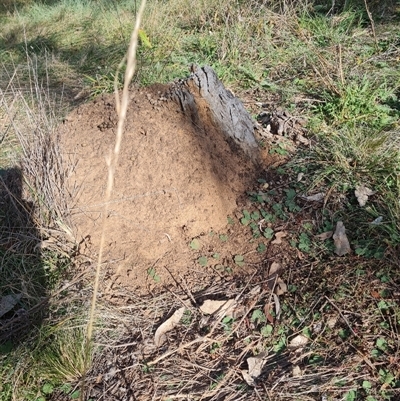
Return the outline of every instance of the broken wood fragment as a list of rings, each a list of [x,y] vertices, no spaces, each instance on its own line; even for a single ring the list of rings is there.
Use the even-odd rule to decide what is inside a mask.
[[[223,84],[218,78],[214,70],[208,66],[200,67],[196,66],[192,66],[190,75],[187,79],[178,81],[170,90],[169,97],[180,103],[182,110],[186,113],[190,113],[193,123],[201,126],[201,122],[203,118],[210,118],[213,123],[229,141],[231,145],[237,146],[245,152],[249,157],[255,161],[258,159],[258,145],[254,136],[254,124],[250,115],[245,109],[242,102],[226,89]]]

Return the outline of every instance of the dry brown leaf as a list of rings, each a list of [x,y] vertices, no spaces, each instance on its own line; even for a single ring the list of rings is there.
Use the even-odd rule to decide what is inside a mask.
[[[286,237],[287,236],[287,232],[283,231],[282,231],[275,233],[275,240],[272,241],[272,244],[281,244],[282,242],[282,238]]]
[[[320,240],[323,241],[332,237],[333,233],[333,231],[328,231],[317,235],[315,235],[315,239],[316,238]]]
[[[241,370],[242,375],[244,379],[249,386],[254,387],[256,386],[256,384],[254,380],[249,374],[246,370]]]
[[[254,357],[251,357],[247,358],[248,370],[249,371],[243,370],[241,372],[242,374],[244,379],[248,385],[254,387],[256,384],[254,379],[258,378],[261,374],[264,366],[266,362],[266,358],[267,354],[263,352],[258,355]]]
[[[42,249],[42,250],[50,248],[55,244],[57,244],[57,240],[54,238],[48,238],[47,240],[43,240],[41,241],[35,246],[35,250],[38,249]]]
[[[250,298],[259,294],[260,294],[261,290],[261,287],[262,286],[258,285],[254,287],[249,291],[248,295]]]
[[[185,307],[181,307],[181,308],[174,312],[172,316],[159,326],[155,333],[154,340],[155,346],[160,347],[166,340],[166,333],[170,331],[178,324],[182,317],[184,313],[185,309]]]
[[[225,316],[229,317],[233,317],[233,313],[235,306],[235,302],[234,298],[229,300],[205,300],[201,306],[200,305],[200,310],[205,314],[213,314],[218,311],[217,317],[221,318]]]
[[[281,311],[280,303],[279,298],[277,294],[272,294],[273,298],[274,298],[275,310],[276,319],[278,320],[280,319]]]
[[[300,250],[296,249],[297,256],[299,260],[303,260],[304,259],[304,255]]]
[[[269,272],[269,276],[271,276],[279,271],[281,267],[280,263],[274,262],[273,262],[270,267]]]
[[[297,134],[296,136],[296,140],[301,143],[305,145],[309,145],[309,140],[302,135],[301,134]]]
[[[327,322],[327,326],[331,329],[333,329],[335,326],[338,320],[338,317],[337,316],[333,316],[329,318],[328,318]]]
[[[274,324],[274,318],[270,313],[272,309],[272,304],[268,303],[266,304],[265,304],[263,309],[264,313],[264,314],[269,322],[272,324]]]
[[[262,371],[263,366],[265,365],[266,359],[265,360],[266,354],[263,352],[258,355],[254,357],[250,357],[247,359],[248,367],[248,373],[249,373],[251,377],[255,378],[259,377]]]
[[[292,369],[292,373],[293,377],[298,377],[302,375],[302,371],[301,369],[298,365],[294,365]]]
[[[279,278],[278,278],[276,282],[275,289],[274,291],[277,296],[282,295],[287,292],[287,286],[283,280]]]
[[[363,185],[357,185],[355,191],[355,195],[357,199],[359,204],[361,207],[365,206],[366,202],[368,201],[368,197],[374,194],[374,192],[370,189],[366,187]]]
[[[301,334],[300,334],[295,337],[289,342],[289,347],[294,348],[296,348],[304,346],[309,342],[309,339],[305,336]]]
[[[349,242],[345,232],[346,230],[344,225],[343,222],[339,221],[338,220],[335,232],[333,236],[335,247],[335,253],[340,256],[342,256],[350,252],[351,250]]]
[[[301,198],[307,201],[314,201],[318,202],[324,200],[325,196],[325,193],[318,193],[313,195],[307,196],[301,196]]]
[[[12,294],[6,295],[1,297],[0,302],[0,317],[1,317],[13,309],[18,303],[21,299],[22,298],[22,294],[20,293],[18,294]]]
[[[322,322],[318,321],[320,322],[317,322],[312,325],[313,331],[313,332],[318,334],[319,333],[321,332],[322,328]]]

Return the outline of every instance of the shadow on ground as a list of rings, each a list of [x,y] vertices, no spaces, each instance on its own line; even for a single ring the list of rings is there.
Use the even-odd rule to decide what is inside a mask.
[[[11,347],[25,338],[33,327],[40,325],[46,309],[46,282],[45,273],[40,254],[40,235],[34,221],[34,207],[32,203],[23,199],[23,175],[20,168],[16,167],[8,169],[0,169],[0,288],[0,344],[7,344]]]

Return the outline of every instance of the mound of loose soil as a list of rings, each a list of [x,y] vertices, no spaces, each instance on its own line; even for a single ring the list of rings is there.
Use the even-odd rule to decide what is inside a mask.
[[[255,167],[241,151],[231,146],[207,116],[195,122],[183,112],[178,104],[162,96],[170,88],[159,85],[150,88],[132,90],[119,165],[116,172],[114,191],[109,207],[105,254],[111,279],[109,288],[115,284],[144,288],[150,277],[154,281],[170,281],[167,274],[158,276],[155,272],[167,268],[171,276],[189,276],[198,265],[193,260],[193,251],[188,245],[194,237],[225,230],[228,216],[235,211],[238,199],[254,179]],[[108,173],[106,160],[114,145],[117,123],[114,95],[107,95],[79,107],[71,113],[65,121],[61,142],[63,155],[74,166],[72,174],[68,178],[67,188],[71,196],[72,222],[77,241],[82,241],[80,250],[95,260],[100,241],[101,217],[104,205],[104,196]]]

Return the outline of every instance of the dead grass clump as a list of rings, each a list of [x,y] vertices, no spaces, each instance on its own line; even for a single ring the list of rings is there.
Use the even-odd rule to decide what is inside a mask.
[[[12,133],[9,135],[17,140],[18,147],[14,149],[15,155],[19,160],[24,181],[26,184],[24,196],[36,206],[35,222],[40,229],[46,231],[47,228],[60,231],[69,234],[67,226],[68,208],[65,200],[64,187],[64,180],[68,172],[68,168],[65,164],[58,149],[57,130],[62,116],[55,114],[59,112],[62,100],[62,93],[55,97],[50,92],[48,82],[42,82],[37,74],[37,66],[36,59],[28,56],[27,61],[31,85],[29,93],[19,89],[17,72],[11,76],[9,84],[5,91],[0,92],[2,103],[2,107],[6,114],[5,124]]]

